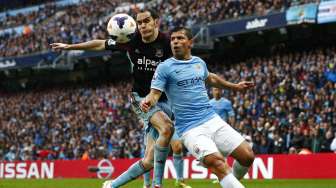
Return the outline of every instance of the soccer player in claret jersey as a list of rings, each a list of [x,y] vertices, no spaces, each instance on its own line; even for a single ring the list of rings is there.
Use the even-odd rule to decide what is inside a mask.
[[[186,148],[206,167],[210,169],[218,178],[222,187],[229,188],[240,188],[244,187],[238,180],[246,174],[254,159],[254,154],[249,144],[245,141],[243,137],[217,115],[210,104],[205,83],[215,87],[232,89],[238,91],[242,91],[254,87],[254,82],[243,81],[236,84],[226,81],[213,73],[209,73],[205,63],[201,58],[191,55],[192,37],[191,30],[183,27],[172,30],[171,37],[171,46],[174,57],[170,58],[166,60],[158,66],[152,80],[151,91],[140,104],[143,111],[147,112],[155,105],[164,91],[172,104],[173,112],[176,118],[175,127],[176,130]],[[233,175],[224,157],[230,155],[236,159],[233,169]]]
[[[128,43],[118,43],[111,39],[107,40],[96,40],[75,44],[53,43],[51,45],[53,49],[74,50],[126,50],[129,58],[133,66],[133,75],[134,81],[132,95],[132,106],[137,115],[142,118],[146,127],[145,130],[147,137],[146,150],[143,159],[137,162],[121,175],[115,179],[104,182],[103,188],[114,188],[119,187],[129,182],[148,171],[154,167],[154,175],[153,184],[157,187],[161,187],[165,162],[169,151],[169,144],[174,131],[171,119],[172,114],[170,105],[168,104],[166,96],[162,95],[158,101],[158,104],[147,113],[143,113],[138,105],[144,96],[149,92],[151,80],[158,64],[171,56],[170,37],[159,31],[159,17],[155,11],[151,10],[141,10],[136,17],[138,32]],[[184,185],[182,181],[177,185]],[[180,161],[178,164],[183,165]]]

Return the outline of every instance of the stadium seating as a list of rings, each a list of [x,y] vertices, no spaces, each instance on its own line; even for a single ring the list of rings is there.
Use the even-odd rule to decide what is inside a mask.
[[[255,57],[239,62],[231,62],[230,67],[220,61],[209,63],[209,69],[234,83],[242,79],[251,79],[257,84],[255,89],[245,93],[225,92],[225,96],[232,102],[235,113],[235,122],[232,126],[250,139],[254,150],[258,154],[287,153],[298,153],[302,150],[313,152],[331,152],[331,146],[336,128],[336,81],[328,78],[327,73],[336,68],[336,47],[318,48],[309,51],[273,54],[269,57]],[[17,93],[2,94],[0,98],[0,160],[57,159],[98,159],[102,157],[115,158],[127,158],[140,157],[142,152],[141,146],[143,142],[142,124],[132,111],[129,96],[131,85],[128,80],[95,87],[80,86],[63,88],[54,88]]]

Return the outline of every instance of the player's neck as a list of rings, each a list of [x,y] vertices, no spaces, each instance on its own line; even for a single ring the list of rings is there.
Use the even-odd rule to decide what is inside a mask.
[[[155,30],[153,35],[149,37],[145,38],[142,37],[142,41],[145,43],[149,43],[153,42],[157,39],[159,32],[158,30]]]
[[[178,60],[187,61],[191,59],[192,57],[190,53],[187,54],[183,55],[185,56],[174,56],[174,58]]]
[[[219,97],[214,97],[216,101],[220,100],[221,99],[220,95]]]

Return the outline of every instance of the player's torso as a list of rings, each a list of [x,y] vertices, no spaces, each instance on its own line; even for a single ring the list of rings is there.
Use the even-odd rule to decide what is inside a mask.
[[[210,104],[205,85],[206,76],[205,71],[206,67],[203,66],[201,62],[197,61],[190,62],[174,63],[169,67],[169,77],[166,88],[166,92],[170,101],[172,102],[173,109],[176,119],[176,127],[179,133],[183,132],[195,126],[199,125],[202,121],[206,119],[214,113]]]
[[[128,55],[133,65],[134,88],[141,96],[148,94],[150,88],[150,84],[154,73],[158,65],[159,64],[170,57],[171,57],[171,51],[170,46],[169,39],[161,33],[154,42],[150,43],[146,43],[142,42],[141,38],[139,37],[132,42],[131,47],[128,51]]]

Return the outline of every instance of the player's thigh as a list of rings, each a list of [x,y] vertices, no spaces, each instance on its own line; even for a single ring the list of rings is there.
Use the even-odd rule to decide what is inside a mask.
[[[230,155],[235,149],[239,147],[240,144],[244,142],[245,139],[235,130],[228,124],[220,118],[217,118],[215,122],[216,126],[220,126],[220,127],[216,132],[214,136],[214,140],[219,151],[226,157]]]
[[[207,129],[201,126],[199,126],[188,131],[182,135],[182,142],[187,149],[197,160],[201,161],[203,160],[205,156],[218,152],[219,152],[214,141],[212,140],[211,135],[206,133]]]
[[[174,131],[173,124],[171,120],[168,116],[167,114],[162,111],[156,111],[150,118],[150,125],[152,126],[160,132],[166,132],[171,136]]]
[[[254,153],[250,145],[247,141],[243,141],[237,148],[235,148],[231,154],[231,156],[237,160],[241,165],[248,166],[252,165],[253,162],[255,157]]]

